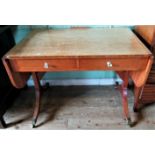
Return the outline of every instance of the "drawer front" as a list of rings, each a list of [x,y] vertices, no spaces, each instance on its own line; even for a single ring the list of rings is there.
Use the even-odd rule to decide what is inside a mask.
[[[148,60],[148,58],[142,58],[138,59],[134,58],[124,58],[126,59],[120,58],[122,59],[118,58],[109,58],[111,59],[105,58],[96,58],[98,59],[92,58],[84,58],[86,59],[81,58],[79,61],[79,66],[80,70],[113,70],[117,71],[130,70],[140,70],[145,68],[147,64]]]
[[[77,61],[74,59],[58,59],[42,60],[35,60],[31,59],[33,60],[21,59],[23,60],[19,59],[15,59],[17,60],[11,60],[11,65],[13,68],[13,70],[21,72],[39,72],[62,71],[72,71],[77,70]]]

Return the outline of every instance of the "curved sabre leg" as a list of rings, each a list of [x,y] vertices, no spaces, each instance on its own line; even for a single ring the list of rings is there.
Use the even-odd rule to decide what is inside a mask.
[[[126,119],[129,126],[132,126],[132,123],[131,118],[129,114],[128,106],[127,93],[127,87],[123,85],[125,84],[122,84],[122,98],[123,110],[125,118]]]
[[[129,113],[128,104],[128,95],[127,97],[128,93],[128,90],[127,92],[128,88],[127,89],[128,85],[128,72],[118,72],[118,73],[120,77],[123,81],[120,89],[122,97],[122,103],[124,116],[127,121],[128,125],[131,127],[133,123],[132,124],[131,118]]]
[[[38,75],[36,74],[38,73],[32,73],[32,75],[34,83],[36,97],[36,101],[35,102],[33,115],[32,124],[33,129],[36,125],[36,124],[38,117],[40,109],[40,105],[41,93],[41,87]]]
[[[139,110],[139,104],[141,96],[143,91],[143,87],[137,87],[135,86],[134,90],[134,94],[135,96],[133,110],[134,112],[138,112]]]

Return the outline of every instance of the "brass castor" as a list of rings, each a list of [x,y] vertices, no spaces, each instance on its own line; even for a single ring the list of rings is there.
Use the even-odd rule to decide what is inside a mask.
[[[131,118],[128,118],[127,121],[128,126],[131,127],[133,126],[133,121],[132,123]]]
[[[36,126],[36,120],[34,118],[32,121],[32,128],[35,128]]]
[[[138,108],[134,106],[133,109],[133,110],[135,113],[139,112],[139,109]]]

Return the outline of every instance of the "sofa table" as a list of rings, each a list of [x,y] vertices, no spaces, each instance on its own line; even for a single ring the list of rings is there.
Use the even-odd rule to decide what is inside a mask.
[[[32,126],[35,127],[39,112],[40,106],[41,91],[40,80],[40,73],[53,72],[60,71],[58,72],[75,71],[110,70],[115,71],[119,75],[123,82],[122,83],[120,89],[122,96],[122,104],[123,108],[124,116],[130,126],[133,125],[128,111],[127,90],[129,76],[133,81],[136,89],[135,90],[134,109],[138,109],[138,101],[141,96],[143,89],[142,89],[147,79],[153,61],[153,57],[151,53],[135,35],[130,29],[126,28],[88,28],[86,29],[76,29],[54,30],[34,30],[22,41],[7,53],[3,58],[3,63],[11,81],[15,88],[23,88],[26,84],[31,74],[32,75],[34,82],[36,97],[32,122]]]

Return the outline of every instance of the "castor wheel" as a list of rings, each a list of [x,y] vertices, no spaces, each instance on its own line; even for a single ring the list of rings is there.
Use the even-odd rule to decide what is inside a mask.
[[[128,126],[131,127],[133,126],[133,121],[132,123],[131,118],[128,118],[127,121]]]
[[[133,109],[133,110],[135,113],[139,112],[139,109],[138,108],[134,106]]]
[[[35,128],[36,127],[35,124],[32,124],[32,128]]]

